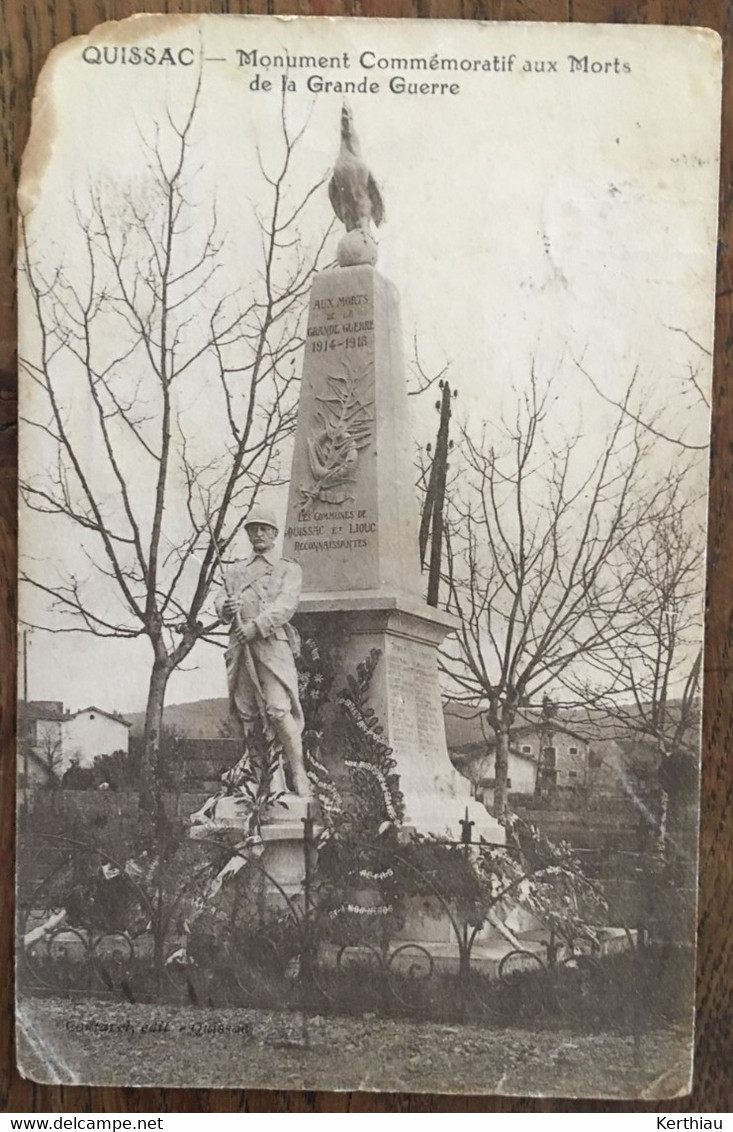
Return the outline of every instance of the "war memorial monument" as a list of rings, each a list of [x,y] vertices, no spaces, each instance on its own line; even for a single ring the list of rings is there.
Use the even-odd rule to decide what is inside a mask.
[[[340,149],[329,185],[330,201],[345,230],[337,247],[338,266],[319,272],[312,283],[282,557],[301,572],[299,600],[290,593],[291,618],[301,637],[324,641],[335,664],[333,686],[336,690],[367,656],[376,659],[370,682],[370,703],[392,753],[405,806],[402,830],[431,836],[460,838],[461,821],[470,820],[473,839],[502,843],[503,827],[470,796],[469,784],[454,770],[447,752],[437,660],[438,649],[455,624],[453,617],[426,603],[418,553],[418,515],[398,292],[375,268],[378,251],[374,230],[385,219],[381,193],[361,153],[350,108],[342,109]],[[281,803],[266,814],[260,826],[267,870],[292,892],[297,891],[303,872],[303,819],[320,819],[314,793],[299,774],[282,781]],[[228,592],[220,607],[233,625],[229,654],[230,690],[232,649],[251,672],[259,634],[255,626],[268,621],[268,601],[283,604],[264,589],[258,609],[237,613],[237,591]],[[226,794],[212,798],[192,819],[192,836],[227,829],[235,836],[245,821],[241,798]],[[332,723],[325,737],[330,772],[339,779],[339,729]],[[267,727],[267,696],[257,692]],[[282,720],[272,719],[274,733],[281,734]],[[273,615],[282,635],[284,615]]]

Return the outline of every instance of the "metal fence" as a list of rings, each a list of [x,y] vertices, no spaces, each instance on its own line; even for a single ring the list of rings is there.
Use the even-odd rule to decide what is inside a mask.
[[[470,902],[445,889],[428,870],[417,867],[399,846],[351,845],[353,874],[345,879],[343,892],[323,875],[312,821],[304,822],[302,883],[294,888],[285,884],[253,854],[213,903],[206,900],[205,892],[232,854],[217,838],[177,842],[164,854],[121,860],[90,839],[25,831],[20,843],[18,870],[18,987],[23,993],[251,1007],[387,1015],[506,1024],[532,1024],[547,1018],[588,1027],[618,1026],[632,1034],[679,1019],[689,993],[690,955],[668,946],[661,965],[659,948],[644,947],[649,934],[635,924],[616,936],[617,954],[606,954],[587,940],[560,940],[552,933],[517,947],[507,943],[492,950],[483,945],[484,922]],[[473,851],[465,838],[449,844],[456,856]]]

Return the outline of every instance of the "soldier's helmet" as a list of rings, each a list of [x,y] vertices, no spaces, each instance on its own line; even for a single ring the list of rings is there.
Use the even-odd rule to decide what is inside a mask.
[[[244,524],[245,529],[256,524],[267,526],[273,528],[277,531],[279,530],[278,522],[273,511],[260,507],[254,507],[247,517]]]

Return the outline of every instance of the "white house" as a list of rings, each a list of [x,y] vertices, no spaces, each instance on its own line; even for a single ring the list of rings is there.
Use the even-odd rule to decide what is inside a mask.
[[[91,706],[65,716],[62,723],[62,745],[64,753],[65,767],[74,759],[82,766],[90,766],[97,755],[111,754],[118,749],[127,752],[129,744],[129,733],[131,725],[118,714],[108,712],[95,706]]]
[[[589,781],[589,769],[592,765],[593,753],[586,738],[554,719],[551,725],[528,722],[513,728],[508,756],[508,788],[510,793],[528,795],[544,794],[558,788],[573,789],[587,786]],[[477,740],[449,745],[451,759],[458,770],[472,782],[477,797],[492,789],[495,777],[495,739],[490,733]],[[457,736],[460,740],[467,738],[464,726]]]
[[[74,761],[81,766],[91,766],[97,756],[120,750],[128,752],[130,725],[121,715],[91,705],[75,712],[65,711],[61,701],[30,701],[19,705],[19,758],[21,775],[34,779],[59,778]]]

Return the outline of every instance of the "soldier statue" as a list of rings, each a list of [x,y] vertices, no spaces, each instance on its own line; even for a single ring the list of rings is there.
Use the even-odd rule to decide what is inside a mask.
[[[231,709],[240,720],[246,737],[260,718],[266,732],[271,729],[282,747],[294,793],[308,798],[311,792],[303,761],[302,734],[304,720],[299,698],[295,657],[298,651],[298,635],[290,622],[298,607],[302,578],[300,566],[295,562],[279,557],[273,548],[279,528],[273,512],[256,507],[248,516],[244,525],[254,552],[248,561],[234,565],[226,571],[223,590],[216,602],[217,614],[231,626],[229,646],[226,653],[227,676]]]

